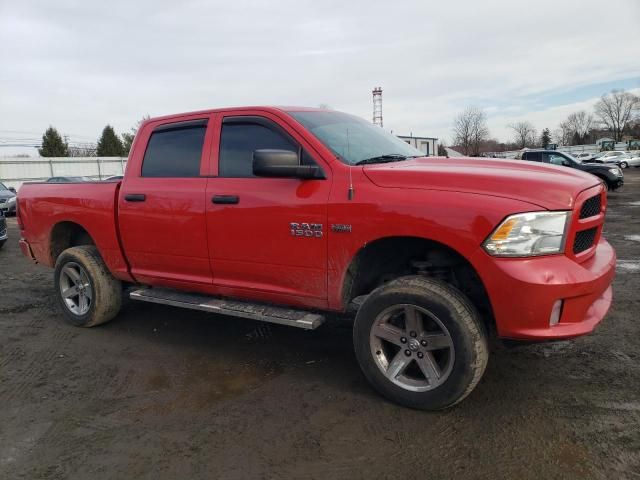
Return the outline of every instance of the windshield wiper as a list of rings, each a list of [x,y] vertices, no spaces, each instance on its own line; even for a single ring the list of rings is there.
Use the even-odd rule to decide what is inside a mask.
[[[361,160],[355,163],[355,165],[360,165],[378,163],[385,163],[404,160],[411,157],[400,154],[386,154],[382,155],[373,157]]]

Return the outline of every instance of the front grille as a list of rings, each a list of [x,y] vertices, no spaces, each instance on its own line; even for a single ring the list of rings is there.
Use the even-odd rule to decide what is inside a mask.
[[[577,232],[575,238],[573,246],[573,253],[578,254],[590,248],[594,243],[597,231],[597,226],[589,229]]]
[[[3,198],[0,198],[0,204],[3,203],[7,202],[7,199]]]
[[[599,214],[601,210],[601,195],[599,194],[586,200],[582,205],[579,218],[582,219],[591,217],[595,216]]]

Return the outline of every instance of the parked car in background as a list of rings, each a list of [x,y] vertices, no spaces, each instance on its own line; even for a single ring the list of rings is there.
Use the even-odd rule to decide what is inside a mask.
[[[591,162],[598,163],[615,164],[619,166],[622,160],[625,156],[627,152],[621,151],[607,151],[598,154],[594,156],[591,160]]]
[[[546,163],[572,168],[590,173],[600,178],[603,182],[608,190],[612,191],[621,187],[624,183],[623,172],[618,166],[593,163],[582,163],[568,153],[550,150],[530,150],[522,153],[522,160]]]
[[[0,211],[0,249],[2,249],[8,238],[6,222],[3,212]]]
[[[635,156],[629,152],[625,152],[623,156],[616,157],[618,164],[621,168],[636,167],[640,166],[640,155],[636,154]]]
[[[4,184],[0,182],[0,212],[7,214],[16,214],[16,192],[14,188],[5,186]]]
[[[56,177],[51,177],[45,182],[50,183],[70,183],[87,182],[91,182],[94,180],[89,177],[83,176],[60,176]]]
[[[628,152],[629,158],[627,161],[629,167],[633,167],[637,168],[640,167],[640,151],[635,151],[633,152]]]

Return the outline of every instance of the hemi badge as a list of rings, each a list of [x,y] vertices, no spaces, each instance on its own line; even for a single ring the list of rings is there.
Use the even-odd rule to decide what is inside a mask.
[[[352,229],[352,225],[348,224],[332,224],[330,229],[334,232],[339,233],[351,233]]]

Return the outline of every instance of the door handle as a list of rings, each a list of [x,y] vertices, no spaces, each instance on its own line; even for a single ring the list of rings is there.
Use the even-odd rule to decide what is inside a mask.
[[[236,195],[214,195],[212,198],[212,203],[217,204],[238,204],[239,202],[239,197]]]
[[[144,194],[125,194],[124,199],[129,202],[144,202],[146,199],[146,195]]]

